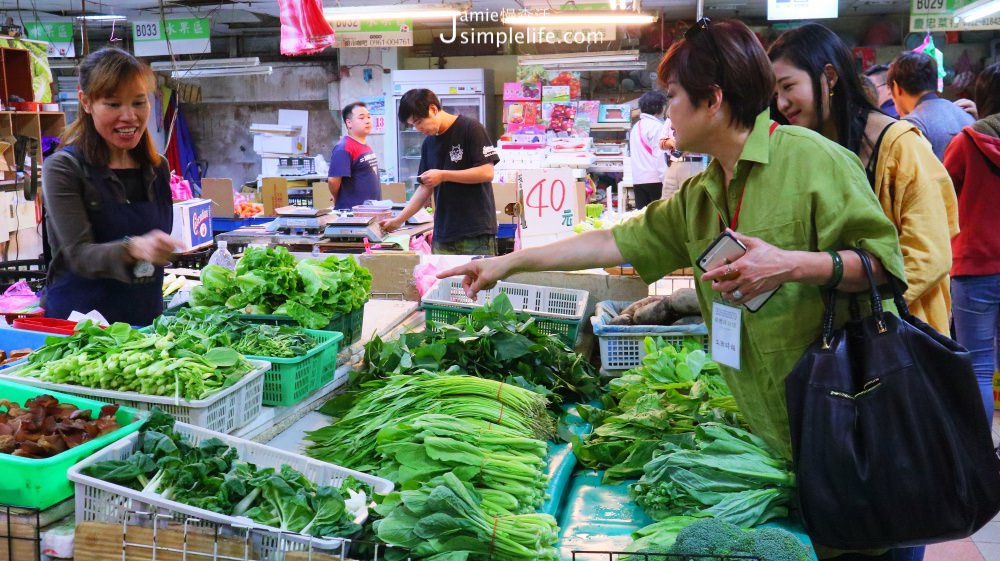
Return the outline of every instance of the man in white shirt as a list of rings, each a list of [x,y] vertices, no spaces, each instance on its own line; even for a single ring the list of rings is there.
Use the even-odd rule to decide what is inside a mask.
[[[662,93],[653,91],[643,94],[638,102],[641,113],[639,119],[631,129],[629,137],[629,150],[636,209],[640,209],[660,198],[663,177],[667,170],[664,153],[660,146],[663,124],[662,116],[666,105],[666,98]]]
[[[701,172],[707,167],[708,159],[706,155],[678,152],[675,148],[673,130],[670,122],[667,118],[662,128],[662,134],[658,145],[664,153],[668,167],[662,179],[662,187],[661,198],[665,200],[671,198],[687,179]]]

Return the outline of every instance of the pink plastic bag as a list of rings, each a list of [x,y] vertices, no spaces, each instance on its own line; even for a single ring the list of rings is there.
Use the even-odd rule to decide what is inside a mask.
[[[24,311],[36,307],[39,303],[39,299],[26,282],[22,280],[10,286],[0,297],[0,312],[9,313]]]
[[[433,264],[429,262],[417,265],[414,269],[414,274],[415,284],[421,297],[438,281],[436,275],[439,269]]]
[[[432,249],[427,236],[422,235],[420,236],[414,236],[410,238],[410,250],[419,254],[430,255],[432,254]]]
[[[170,185],[173,201],[179,201],[188,200],[194,198],[188,181],[171,172]]]

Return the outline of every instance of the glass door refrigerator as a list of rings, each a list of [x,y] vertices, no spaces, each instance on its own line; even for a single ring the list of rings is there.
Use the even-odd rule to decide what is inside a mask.
[[[441,70],[393,70],[393,95],[392,114],[387,116],[387,153],[391,150],[389,143],[395,139],[395,180],[406,184],[407,197],[415,190],[415,178],[419,172],[420,150],[425,135],[399,122],[397,118],[400,99],[405,92],[417,88],[431,89],[441,101],[442,109],[449,113],[465,116],[483,123],[494,142],[496,131],[492,130],[495,104],[492,71],[484,69],[445,69]]]

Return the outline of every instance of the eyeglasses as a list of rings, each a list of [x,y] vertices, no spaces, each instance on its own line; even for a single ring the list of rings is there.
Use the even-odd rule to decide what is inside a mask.
[[[719,72],[722,68],[722,59],[720,51],[709,28],[711,21],[709,17],[703,17],[685,31],[684,39],[693,42],[698,36],[706,36],[712,50],[712,55],[716,63]]]

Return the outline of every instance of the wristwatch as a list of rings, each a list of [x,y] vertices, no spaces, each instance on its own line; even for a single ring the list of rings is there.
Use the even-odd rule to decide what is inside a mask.
[[[137,261],[133,268],[133,276],[137,278],[143,278],[150,277],[154,274],[155,269],[152,263],[148,261]],[[132,237],[126,236],[124,239],[124,245],[127,255],[132,244]]]

